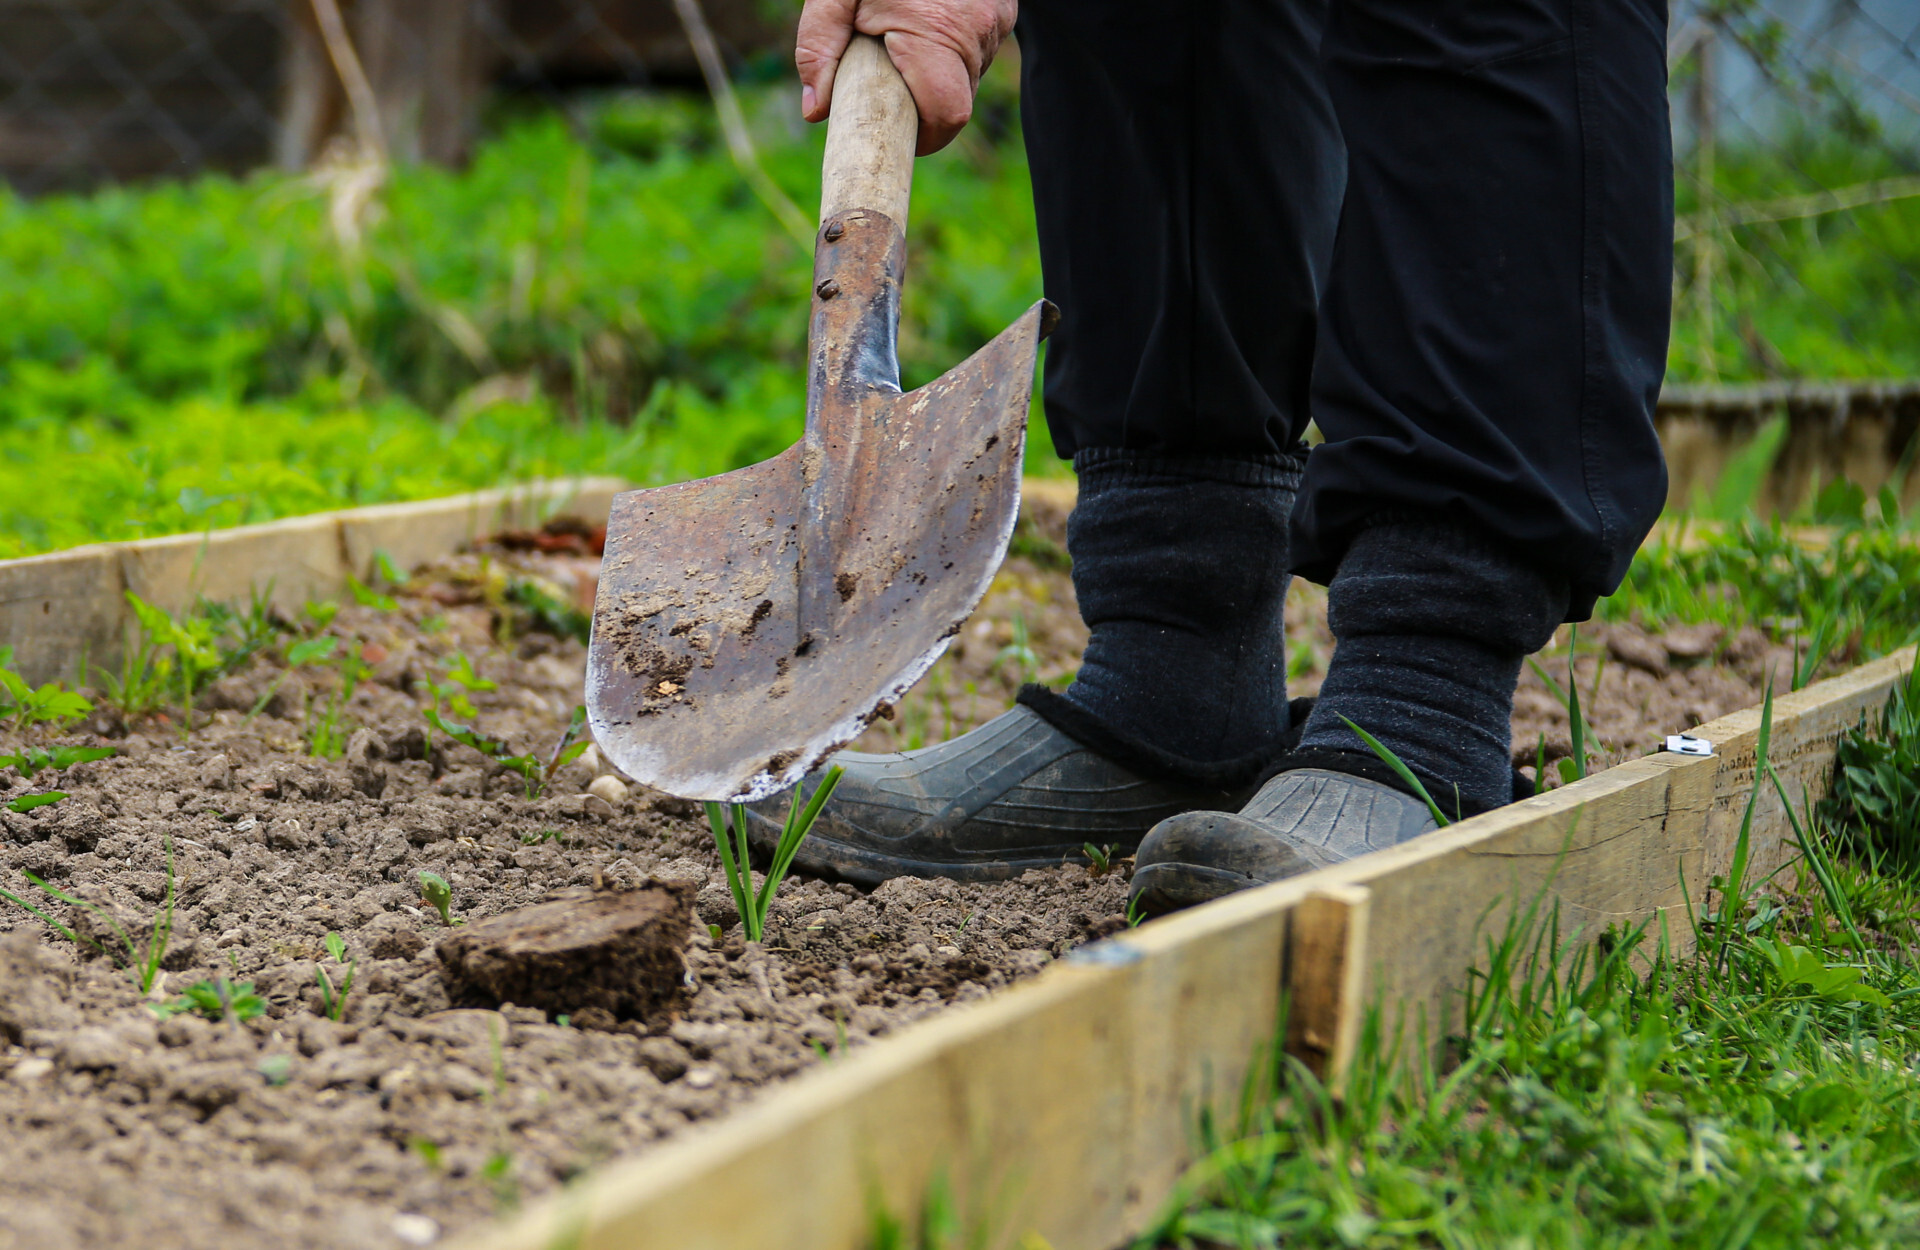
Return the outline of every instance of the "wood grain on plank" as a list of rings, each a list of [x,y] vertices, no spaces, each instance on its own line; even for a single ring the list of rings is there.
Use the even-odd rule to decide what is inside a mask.
[[[533,527],[556,513],[603,523],[613,495],[624,486],[615,478],[536,483],[414,503],[338,511],[202,533],[84,546],[50,554],[0,562],[0,644],[15,647],[14,667],[30,683],[72,678],[78,661],[109,668],[117,664],[131,618],[126,591],[177,614],[202,598],[244,605],[258,591],[284,613],[297,613],[307,600],[337,598],[345,593],[347,573],[370,578],[375,550],[386,550],[397,566],[409,569],[460,550],[475,539],[503,529]]]

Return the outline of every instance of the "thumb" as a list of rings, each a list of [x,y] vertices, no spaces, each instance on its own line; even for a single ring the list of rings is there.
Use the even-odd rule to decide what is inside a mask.
[[[838,64],[854,34],[854,16],[857,0],[807,0],[798,21],[795,61],[802,83],[801,112],[806,121],[818,123],[829,115],[833,84]]]

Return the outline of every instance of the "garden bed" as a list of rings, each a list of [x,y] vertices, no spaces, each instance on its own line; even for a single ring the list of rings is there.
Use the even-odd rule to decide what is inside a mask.
[[[0,1164],[10,1180],[0,1239],[38,1246],[367,1246],[425,1244],[619,1156],[725,1115],[765,1088],[956,1002],[979,998],[1124,925],[1125,863],[1103,873],[1071,864],[988,885],[898,880],[873,891],[796,879],[780,893],[766,944],[742,943],[708,832],[692,804],[624,789],[588,755],[565,766],[532,798],[522,777],[429,729],[422,706],[469,699],[485,732],[542,756],[562,738],[580,696],[584,651],[574,636],[596,562],[559,539],[555,553],[485,549],[269,634],[260,621],[233,623],[233,640],[254,632],[260,651],[207,688],[187,734],[177,707],[125,718],[100,705],[82,728],[117,755],[28,779],[7,772],[8,798],[60,788],[65,800],[1,815],[0,885],[41,903],[22,872],[98,904],[140,934],[175,890],[174,926],[156,984],[144,995],[127,969],[60,938],[9,904],[0,957]],[[434,947],[450,931],[421,896],[421,871],[449,881],[453,918],[477,921],[579,890],[634,888],[650,880],[690,882],[697,919],[679,1009],[650,1021],[558,1020],[530,1007],[456,1005]],[[1021,681],[1070,675],[1083,640],[1061,551],[1064,501],[1039,498],[989,599],[930,677],[863,746],[940,740],[1001,710]],[[1604,758],[1643,754],[1663,736],[1756,702],[1769,676],[1786,685],[1794,653],[1755,632],[1696,627],[1659,633],[1620,622],[1583,629],[1573,671]],[[1550,759],[1570,753],[1567,714],[1540,674],[1528,671],[1516,709],[1516,746],[1529,763],[1543,734]],[[266,1010],[239,1025],[156,1013],[190,985],[252,983]],[[1318,591],[1300,588],[1289,631],[1298,692],[1311,692],[1331,650]],[[338,933],[355,978],[339,1023],[326,1018],[328,993],[348,971],[326,948]],[[342,658],[356,652],[370,671],[332,717]],[[53,904],[53,918],[113,941],[93,911]],[[1541,658],[1545,673],[1565,681],[1565,650]]]

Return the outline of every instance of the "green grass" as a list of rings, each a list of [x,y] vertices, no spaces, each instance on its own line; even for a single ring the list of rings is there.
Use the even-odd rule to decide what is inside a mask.
[[[1920,198],[1905,198],[1844,211],[1721,228],[1676,244],[1677,295],[1668,373],[1672,382],[1725,382],[1774,377],[1805,378],[1911,377],[1920,374]],[[1910,175],[1920,160],[1897,144],[1811,132],[1766,144],[1722,149],[1715,160],[1712,203],[1719,210],[1784,208],[1783,201],[1840,188],[1863,187]],[[1676,210],[1682,226],[1700,221],[1703,200],[1696,174],[1684,167],[1676,181]]]
[[[395,169],[352,245],[334,232],[326,180],[267,172],[26,201],[0,191],[0,557],[90,541],[195,530],[372,501],[419,498],[534,476],[610,473],[648,484],[719,472],[765,458],[797,439],[804,410],[804,352],[810,259],[758,203],[710,134],[704,102],[641,96],[607,105],[578,127],[549,112],[509,119],[466,170]],[[917,386],[954,365],[1019,314],[1041,291],[1025,160],[1001,118],[1001,142],[979,135],[916,167],[912,260],[900,339],[904,382]],[[800,205],[817,203],[821,131],[788,124],[789,92],[767,90],[749,99],[769,172]],[[1049,459],[1043,432],[1033,462]]]
[[[1912,1063],[1920,1030],[1920,981],[1911,946],[1920,899],[1912,882],[1829,856],[1834,834],[1822,821],[1807,829],[1799,881],[1763,895],[1737,865],[1716,906],[1696,916],[1698,953],[1678,958],[1658,933],[1611,933],[1598,943],[1575,939],[1535,903],[1493,936],[1455,1024],[1451,1066],[1437,1067],[1415,1041],[1371,1018],[1341,1098],[1284,1059],[1266,1067],[1235,1124],[1202,1124],[1203,1155],[1142,1247],[1408,1246],[1657,1247],[1911,1246],[1920,1236],[1920,1081]],[[1905,737],[1899,748],[1908,774],[1920,769],[1920,743]],[[1875,926],[1856,944],[1855,918]]]
[[[1599,603],[1596,615],[1608,620],[1640,619],[1648,623],[1713,623],[1735,630],[1754,625],[1778,639],[1802,639],[1801,669],[1810,674],[1822,660],[1856,660],[1889,652],[1920,638],[1920,545],[1910,527],[1873,520],[1848,520],[1813,544],[1796,538],[1788,522],[1749,519],[1727,527],[1657,537],[1639,551],[1619,592]]]
[[[191,531],[369,502],[421,498],[536,476],[612,473],[646,485],[718,472],[762,459],[794,441],[801,425],[808,258],[745,186],[697,96],[614,97],[568,118],[528,110],[503,117],[468,169],[397,168],[347,237],[330,220],[338,179],[263,171],[239,181],[217,176],[28,201],[0,192],[0,543],[0,558],[99,540]],[[1683,297],[1672,354],[1674,380],[1910,375],[1920,371],[1920,199],[1723,232],[1709,319]],[[1010,322],[1041,290],[1027,167],[1017,133],[1014,88],[1006,66],[990,72],[977,122],[950,150],[918,163],[900,354],[908,386],[936,377]],[[1715,182],[1728,204],[1884,177],[1898,162],[1851,145],[1809,140],[1784,153],[1721,152]],[[821,132],[792,121],[790,90],[780,83],[746,90],[749,115],[771,177],[803,208],[816,202]],[[1042,422],[1033,423],[1029,468],[1059,472]],[[1698,243],[1682,243],[1678,258],[1689,275]],[[1683,179],[1681,214],[1698,209]]]

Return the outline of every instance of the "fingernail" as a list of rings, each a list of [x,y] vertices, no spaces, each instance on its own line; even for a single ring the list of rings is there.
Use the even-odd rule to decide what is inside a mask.
[[[801,102],[803,115],[810,115],[815,109],[817,101],[817,96],[814,88],[810,85],[803,85]]]

